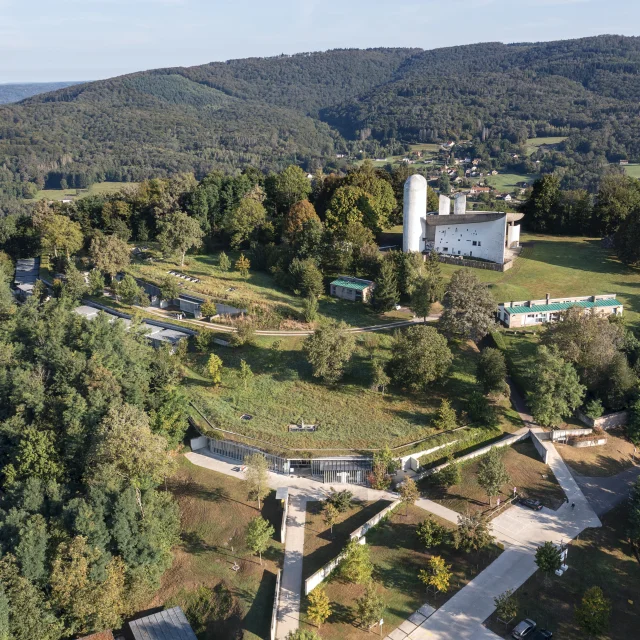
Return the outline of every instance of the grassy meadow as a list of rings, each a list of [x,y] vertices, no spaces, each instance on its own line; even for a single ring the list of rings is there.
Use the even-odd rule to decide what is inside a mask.
[[[549,146],[558,144],[566,140],[567,136],[554,136],[550,137],[539,137],[528,139],[525,145],[527,155],[532,155],[536,151],[542,146]]]
[[[73,188],[61,189],[46,189],[38,191],[34,199],[37,200],[56,200],[60,201],[67,198],[76,199],[92,195],[104,195],[119,192],[124,188],[136,186],[137,183],[123,182],[103,182],[95,183],[85,189],[77,189]]]
[[[520,188],[518,183],[526,182],[530,185],[540,176],[533,174],[501,173],[497,175],[486,177],[482,179],[486,184],[501,192],[512,192]]]

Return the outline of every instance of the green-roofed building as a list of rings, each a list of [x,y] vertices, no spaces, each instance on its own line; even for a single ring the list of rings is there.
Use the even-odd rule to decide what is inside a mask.
[[[605,295],[559,298],[551,298],[548,294],[545,299],[502,303],[498,305],[498,319],[506,326],[512,328],[540,325],[549,322],[555,322],[559,320],[563,312],[573,307],[583,308],[585,312],[594,313],[598,315],[623,315],[623,304],[616,299],[616,294],[603,294]]]
[[[331,282],[330,287],[330,295],[336,297],[352,301],[356,301],[367,302],[370,298],[371,293],[375,287],[375,283],[371,281],[363,279],[348,276],[340,275],[337,279]]]

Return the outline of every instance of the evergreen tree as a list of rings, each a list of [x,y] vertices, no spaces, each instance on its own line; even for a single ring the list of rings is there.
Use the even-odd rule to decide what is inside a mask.
[[[456,412],[452,407],[448,399],[444,398],[441,401],[436,420],[434,422],[434,427],[441,431],[446,431],[454,429],[458,426]]]
[[[438,253],[436,249],[433,247],[426,262],[426,278],[429,283],[430,293],[430,301],[435,302],[441,300],[445,291],[445,285]]]
[[[387,374],[385,370],[384,366],[381,362],[376,360],[372,365],[372,386],[373,390],[382,392],[383,396],[386,388],[390,382],[390,378]]]
[[[432,304],[431,299],[432,291],[430,281],[425,278],[418,283],[413,292],[411,298],[411,304],[413,312],[419,317],[423,317],[424,321],[426,322],[430,312]]]
[[[102,296],[104,291],[105,286],[105,282],[104,277],[99,269],[95,268],[89,272],[89,284],[88,286],[90,295],[98,296]]]
[[[580,604],[576,609],[575,614],[576,620],[582,629],[588,634],[592,636],[598,636],[606,632],[609,626],[609,622],[612,608],[610,600],[604,596],[604,593],[600,587],[595,586],[588,589],[585,593]]]
[[[228,272],[231,267],[231,261],[224,251],[221,251],[218,257],[218,266],[221,272]]]
[[[305,322],[312,323],[316,321],[318,316],[318,312],[319,306],[317,297],[312,293],[305,298],[303,305],[303,311]]]
[[[380,273],[373,291],[373,305],[376,310],[380,312],[388,311],[392,309],[397,305],[399,298],[398,286],[396,269],[393,260],[389,259],[384,259],[381,264]]]
[[[26,519],[19,531],[19,541],[15,549],[15,556],[21,568],[22,575],[35,583],[44,583],[48,573],[46,564],[49,538],[45,518],[39,514],[34,514]]]
[[[222,378],[222,374],[223,364],[221,359],[215,354],[211,354],[207,362],[207,369],[212,380],[213,386],[218,386],[221,382]]]

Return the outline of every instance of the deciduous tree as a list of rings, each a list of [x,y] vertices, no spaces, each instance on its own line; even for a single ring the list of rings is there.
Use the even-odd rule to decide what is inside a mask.
[[[306,223],[312,221],[317,224],[321,222],[312,204],[307,200],[301,200],[292,205],[284,217],[283,226],[283,237],[289,242],[295,242],[297,234],[303,232]]]
[[[441,556],[431,556],[427,562],[428,568],[420,570],[418,578],[427,586],[433,587],[436,591],[444,593],[449,590],[450,583],[452,575],[451,569],[451,565],[447,565]]]
[[[435,521],[432,516],[429,516],[417,526],[416,533],[418,538],[424,545],[428,549],[435,546],[438,546],[445,541],[447,532],[446,528]]]
[[[240,272],[241,276],[246,279],[248,278],[249,272],[251,265],[249,259],[245,255],[241,253],[235,264],[236,270]]]
[[[331,321],[322,325],[310,336],[305,340],[303,348],[308,360],[312,367],[314,377],[322,378],[326,382],[335,383],[342,377],[345,365],[350,361],[355,347],[355,340],[352,334],[346,332],[346,323]]]
[[[324,501],[323,506],[323,520],[326,525],[330,527],[331,534],[333,534],[333,526],[336,524],[339,517],[339,512],[335,505],[328,501]]]
[[[249,364],[248,364],[243,358],[240,363],[240,370],[239,375],[245,389],[246,389],[249,382],[254,376],[253,372]]]
[[[497,447],[493,447],[481,458],[478,469],[477,477],[478,483],[486,492],[489,498],[491,506],[493,497],[499,495],[501,487],[511,481],[504,464],[501,451]]]
[[[331,616],[332,612],[331,604],[326,592],[322,586],[318,586],[309,594],[308,599],[307,615],[311,621],[319,627]]]
[[[252,235],[266,223],[266,211],[261,201],[257,200],[253,197],[247,196],[241,200],[239,204],[226,221],[226,230],[231,236],[231,246],[236,249],[252,237]]]
[[[482,350],[478,359],[476,374],[478,380],[482,386],[485,393],[491,393],[504,394],[507,390],[506,380],[507,371],[505,358],[502,352],[497,349],[488,347]]]
[[[130,264],[130,250],[128,244],[115,235],[107,235],[99,234],[93,237],[90,248],[90,254],[96,268],[110,276],[113,279],[117,273],[121,271]]]
[[[184,266],[184,260],[187,251],[193,248],[201,247],[204,234],[197,220],[180,211],[176,211],[168,215],[160,224],[161,230],[157,237],[160,246],[166,255],[174,255],[176,254],[180,256],[180,266]]]
[[[561,553],[560,549],[553,543],[548,541],[537,548],[535,556],[535,562],[538,567],[544,574],[545,584],[549,584],[550,577],[555,571],[559,570],[562,564]]]
[[[494,538],[491,533],[488,521],[481,513],[466,515],[460,515],[458,519],[458,525],[453,534],[453,541],[455,549],[462,549],[466,551],[476,551],[486,547],[493,543]]]
[[[265,519],[260,516],[256,516],[248,524],[246,535],[246,543],[249,548],[254,554],[258,554],[260,558],[260,562],[262,565],[262,553],[268,548],[269,542],[275,532],[274,527]]]
[[[223,250],[218,257],[218,265],[219,269],[223,272],[228,272],[231,267],[231,261],[227,255]]]
[[[518,602],[512,590],[508,590],[493,599],[496,607],[496,613],[499,619],[508,625],[514,617],[518,614]]]
[[[366,544],[362,544],[357,540],[351,540],[347,545],[345,549],[345,556],[340,565],[340,574],[342,578],[355,584],[367,584],[371,578],[373,567],[370,558],[370,547]]]
[[[213,386],[217,386],[221,383],[222,377],[222,373],[223,365],[222,361],[219,356],[215,354],[211,354],[207,362],[207,369],[212,380]]]
[[[268,486],[268,471],[269,467],[268,462],[265,456],[259,453],[255,453],[246,457],[244,462],[246,466],[245,475],[245,479],[248,488],[249,494],[257,499],[259,509],[261,509],[261,500],[269,494],[270,490]]]
[[[407,515],[409,506],[414,504],[416,500],[420,497],[420,493],[416,484],[412,478],[408,478],[398,487],[398,492],[400,497],[401,503],[405,505],[405,515]]]
[[[591,636],[599,636],[608,630],[611,612],[611,601],[605,597],[601,587],[595,586],[588,589],[585,593],[580,604],[576,609],[575,614],[576,620],[582,629]]]
[[[373,581],[369,581],[362,596],[356,599],[356,617],[358,622],[364,629],[368,629],[380,621],[382,617],[385,608],[383,599],[378,592]]]

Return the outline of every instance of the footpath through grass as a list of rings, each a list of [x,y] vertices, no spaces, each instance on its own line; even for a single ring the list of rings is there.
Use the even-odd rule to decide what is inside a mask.
[[[602,518],[603,528],[585,530],[568,548],[568,571],[561,577],[551,576],[549,587],[545,585],[542,576],[537,573],[515,592],[519,603],[518,617],[513,624],[526,617],[533,619],[541,627],[552,631],[555,637],[565,640],[583,640],[589,636],[579,628],[575,620],[575,609],[580,603],[585,591],[592,586],[600,586],[612,605],[609,630],[598,638],[602,640],[628,640],[639,637],[640,621],[640,565],[633,554],[625,535],[626,521],[625,506],[620,506]],[[512,625],[507,628],[497,620],[494,614],[488,621],[489,628],[503,637],[510,637]]]
[[[177,499],[181,514],[181,543],[174,551],[174,560],[170,569],[164,574],[161,587],[149,603],[149,607],[180,603],[193,625],[204,622],[205,630],[199,634],[199,640],[211,640],[234,637],[242,631],[244,640],[254,640],[267,637],[271,617],[277,569],[282,564],[283,546],[273,539],[264,555],[264,566],[247,548],[244,541],[246,528],[250,520],[260,514],[256,502],[247,500],[247,490],[244,482],[196,466],[180,456],[178,469],[168,483],[169,489]],[[203,619],[190,610],[189,604],[199,586],[214,587],[222,583],[230,590],[234,598],[234,606],[227,620]],[[265,501],[261,515],[271,521],[277,533],[280,527],[281,509],[272,493]],[[240,566],[238,571],[233,570],[234,563]]]
[[[386,520],[367,534],[367,542],[371,548],[371,559],[374,565],[373,579],[385,604],[383,636],[391,632],[422,605],[428,603],[438,608],[492,562],[502,552],[496,547],[492,546],[479,552],[465,553],[445,544],[427,551],[417,537],[415,527],[429,515],[421,509],[411,505],[406,516],[404,507],[400,507]],[[363,594],[365,587],[344,582],[335,575],[324,583],[333,611],[329,621],[322,626],[320,633],[323,640],[365,640],[374,637],[371,633],[358,627],[355,622],[356,605],[355,600]],[[426,566],[427,560],[433,555],[441,555],[453,573],[450,590],[437,596],[427,594],[425,586],[418,580],[418,572]],[[314,628],[305,617],[306,603],[303,599],[303,628]],[[442,525],[450,529],[453,525],[434,517]],[[305,557],[309,548],[305,539]],[[377,627],[372,633],[380,633]]]

